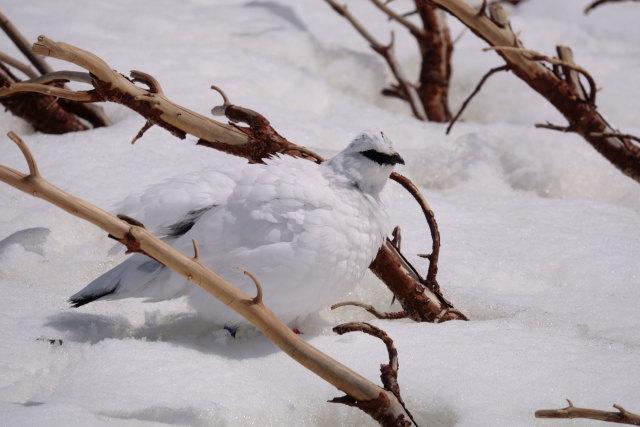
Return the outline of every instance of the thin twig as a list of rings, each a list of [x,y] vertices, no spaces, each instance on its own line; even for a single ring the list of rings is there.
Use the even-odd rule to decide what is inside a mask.
[[[21,71],[30,78],[35,78],[40,75],[34,71],[30,66],[0,51],[0,61],[17,69]]]
[[[539,410],[535,412],[535,418],[552,418],[573,419],[577,418],[598,420],[616,423],[640,426],[640,415],[632,413],[617,404],[612,405],[619,412],[612,412],[583,408],[575,407],[571,401],[567,399],[569,406],[565,408],[558,409]]]
[[[612,132],[592,132],[590,135],[594,137],[611,137],[626,138],[640,142],[640,137],[634,135],[622,133]]]
[[[435,216],[428,203],[419,190],[409,179],[393,171],[390,178],[403,186],[414,198],[420,206],[427,222],[430,230],[432,241],[432,251],[429,257],[429,267],[426,279],[425,280],[428,287],[433,286],[433,291],[439,293],[436,277],[438,266],[438,261],[440,245],[440,235]]]
[[[153,122],[147,120],[143,126],[138,132],[131,142],[132,146],[139,139],[143,136],[145,132],[153,126]]]
[[[589,13],[590,11],[603,4],[610,3],[616,3],[626,1],[640,1],[640,0],[598,0],[596,1],[595,1],[585,8],[584,13],[585,15]]]
[[[566,133],[575,132],[575,130],[570,126],[566,126],[554,125],[548,122],[545,124],[538,123],[534,125],[537,128],[542,128],[547,129],[554,130]]]
[[[378,0],[370,0],[376,7],[384,13],[391,19],[397,22],[406,28],[415,37],[424,39],[426,36],[425,30],[417,26],[407,19],[402,15],[397,13],[385,4]]]
[[[31,92],[45,95],[49,95],[75,101],[84,102],[91,102],[98,101],[93,91],[75,91],[42,84],[35,83],[19,82],[7,87],[0,87],[0,97],[6,97],[21,93]]]
[[[23,140],[16,134],[12,131],[8,131],[7,135],[19,148],[23,154],[28,165],[29,173],[28,178],[36,178],[41,176],[38,169],[37,164],[30,150]]]
[[[335,0],[325,0],[337,13],[349,21],[352,25],[370,45],[370,47],[384,58],[397,81],[401,91],[409,104],[415,117],[422,121],[426,120],[426,113],[415,88],[405,77],[403,72],[396,59],[393,51],[394,39],[394,35],[392,31],[391,36],[391,41],[388,45],[384,45],[375,39],[353,15],[351,14],[346,6],[338,4]]]
[[[90,84],[92,84],[92,78],[90,74],[85,72],[75,71],[57,71],[48,73],[41,76],[37,76],[28,80],[24,81],[20,83],[25,83],[48,84],[53,82],[62,81],[72,81]]]
[[[453,126],[459,118],[475,95],[478,93],[484,84],[488,79],[491,76],[495,73],[502,71],[507,71],[511,68],[507,65],[502,66],[493,68],[486,73],[479,82],[476,86],[473,92],[466,98],[461,107],[455,116],[451,121],[448,126],[445,133],[448,135],[450,132]]]
[[[374,316],[379,319],[401,319],[409,317],[406,311],[394,312],[381,312],[376,309],[371,305],[366,304],[354,301],[346,301],[344,302],[337,303],[329,307],[333,310],[340,307],[349,306],[354,306],[362,308]]]
[[[385,345],[387,349],[389,360],[387,365],[381,363],[381,379],[385,390],[391,391],[397,398],[402,405],[405,405],[400,395],[400,391],[397,379],[399,365],[398,360],[398,354],[391,338],[382,330],[366,322],[354,322],[338,325],[332,330],[340,335],[351,332],[362,332],[380,339]]]
[[[32,52],[31,45],[26,39],[6,16],[0,12],[0,26],[23,54],[41,74],[46,74],[51,72],[54,70],[45,62],[44,58]]]

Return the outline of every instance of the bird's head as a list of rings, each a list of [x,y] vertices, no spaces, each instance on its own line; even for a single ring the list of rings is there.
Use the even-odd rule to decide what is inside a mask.
[[[342,151],[327,161],[327,166],[349,178],[361,190],[375,196],[379,194],[396,164],[404,164],[402,157],[395,151],[389,138],[382,132],[367,131],[360,134]]]

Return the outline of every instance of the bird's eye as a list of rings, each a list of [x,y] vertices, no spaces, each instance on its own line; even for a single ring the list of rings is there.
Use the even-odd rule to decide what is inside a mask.
[[[377,163],[381,165],[387,165],[404,164],[404,161],[400,155],[396,153],[392,154],[381,153],[381,152],[372,149],[360,152],[364,156]]]

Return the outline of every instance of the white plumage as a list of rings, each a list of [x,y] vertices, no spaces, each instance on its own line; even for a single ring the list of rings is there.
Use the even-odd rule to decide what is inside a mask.
[[[254,284],[234,267],[239,266],[251,271],[261,282],[266,306],[287,323],[326,307],[361,279],[377,252],[387,229],[387,215],[379,195],[395,164],[404,163],[383,133],[366,132],[360,135],[340,153],[320,165],[286,156],[269,159],[264,165],[249,165],[236,169],[203,171],[151,187],[143,195],[126,199],[120,212],[130,214],[183,253],[192,253],[192,238],[197,239],[200,249],[200,261],[223,278],[249,294],[255,293]],[[242,319],[199,287],[186,281],[169,269],[141,254],[134,254],[125,261],[96,279],[69,299],[77,307],[98,299],[105,300],[133,297],[156,301],[186,296],[199,315],[221,325],[238,324]]]

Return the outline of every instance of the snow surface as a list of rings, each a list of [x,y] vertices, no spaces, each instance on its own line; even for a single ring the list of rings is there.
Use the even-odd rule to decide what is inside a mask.
[[[213,83],[223,87],[234,103],[263,112],[282,135],[329,155],[342,147],[362,128],[381,127],[409,163],[401,170],[420,184],[439,221],[442,243],[438,277],[446,296],[473,320],[436,325],[373,320],[393,337],[400,354],[399,381],[405,401],[421,426],[556,426],[602,425],[584,420],[535,420],[535,409],[563,407],[569,397],[579,406],[606,409],[616,402],[637,413],[640,409],[640,289],[640,185],[622,175],[578,136],[533,128],[535,122],[564,123],[558,112],[514,76],[504,72],[490,80],[449,136],[443,135],[446,125],[417,122],[400,101],[382,97],[378,92],[390,80],[384,64],[346,22],[321,1],[166,0],[130,2],[121,0],[97,2],[6,0],[1,10],[33,41],[40,34],[93,51],[121,73],[135,68],[155,75],[171,99],[204,114],[221,99],[207,88]],[[341,393],[293,362],[260,334],[250,331],[235,339],[195,318],[182,300],[148,305],[135,300],[91,304],[80,309],[69,309],[66,298],[122,259],[103,232],[44,202],[2,185],[0,194],[0,424],[9,426],[194,425],[370,425],[374,423],[358,410],[325,402]],[[107,209],[152,183],[217,163],[243,162],[153,128],[133,148],[129,142],[144,122],[135,112],[111,104],[103,106],[115,123],[112,127],[59,136],[39,134],[10,114],[0,114],[0,129],[17,131],[29,144],[45,177],[67,191]],[[582,12],[588,1],[529,0],[508,11],[526,46],[552,56],[556,44],[571,45],[578,63],[590,70],[599,85],[598,104],[605,117],[625,132],[640,134],[638,70],[640,66],[640,8],[632,2],[603,6],[585,17]],[[340,322],[371,317],[355,309],[325,312],[300,324],[307,341],[373,381],[378,381],[378,365],[387,361],[382,343],[365,335],[336,336],[330,328]],[[451,105],[455,110],[485,72],[501,62],[495,53],[481,51],[484,43],[467,31],[454,48]],[[410,196],[389,185],[394,221],[402,226],[404,252],[425,268],[413,254],[429,251],[428,231]],[[392,299],[385,287],[370,275],[348,295],[385,310]],[[350,1],[349,6],[384,43],[389,39],[389,23],[365,2]],[[398,58],[410,71],[419,66],[413,42],[396,27]],[[26,167],[18,149],[4,137],[0,162],[23,171]],[[17,56],[15,48],[3,37],[0,50]],[[464,30],[461,24],[449,18],[453,36]],[[68,64],[51,60],[55,69],[70,69]],[[62,339],[63,345],[50,345],[45,339]]]

